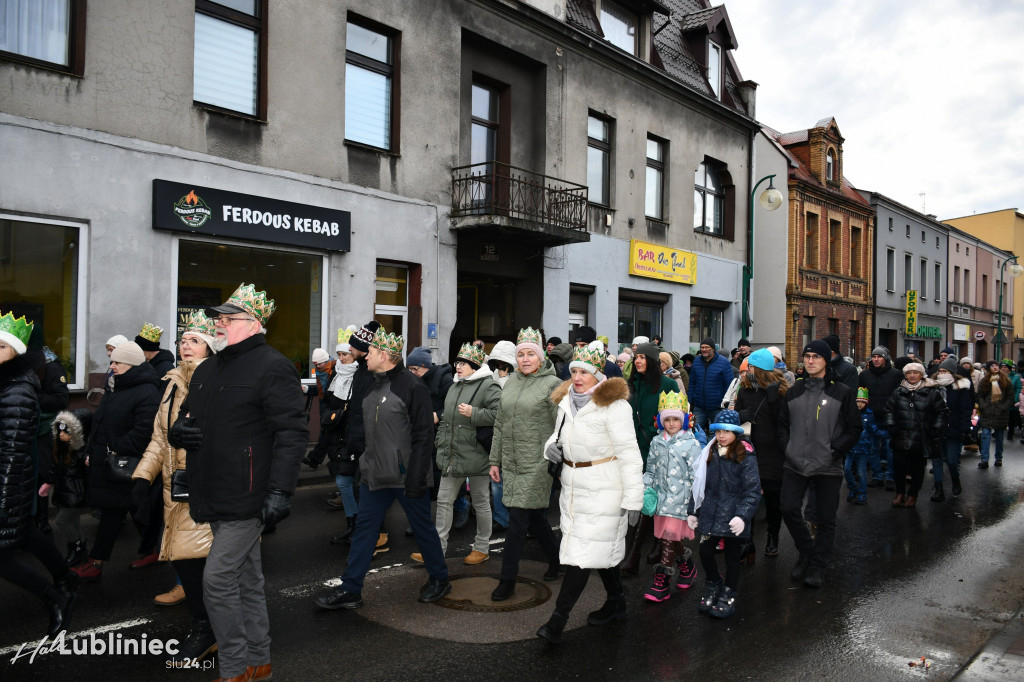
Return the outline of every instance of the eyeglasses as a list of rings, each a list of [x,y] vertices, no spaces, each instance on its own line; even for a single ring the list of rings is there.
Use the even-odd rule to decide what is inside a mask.
[[[456,360],[453,366],[457,368],[463,365],[468,364],[463,360]]]
[[[802,357],[806,360],[816,360],[823,359],[823,356],[815,353],[805,353]]]
[[[180,339],[179,344],[183,346],[197,346],[206,342],[196,337],[184,337]]]
[[[232,322],[237,321],[254,321],[254,318],[250,317],[233,317],[221,316],[216,318],[215,319],[215,324],[219,326],[229,326]]]

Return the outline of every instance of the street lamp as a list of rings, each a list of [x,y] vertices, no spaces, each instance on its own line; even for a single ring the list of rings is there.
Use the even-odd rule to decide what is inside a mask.
[[[759,197],[758,202],[765,210],[774,211],[782,205],[783,194],[773,186],[773,179],[777,175],[771,174],[760,179],[753,187],[748,205],[748,238],[747,263],[743,269],[743,296],[742,319],[743,336],[748,337],[751,320],[750,315],[750,291],[754,268],[754,206],[757,189],[765,180],[769,180],[769,186]]]
[[[1009,270],[1010,278],[1016,278],[1024,274],[1024,267],[1017,262],[1018,256],[1015,255],[1004,261],[1000,269],[999,288],[999,297],[997,331],[994,341],[995,345],[995,359],[1001,363],[1002,359],[1001,352],[1001,348],[1005,338],[1002,329],[1003,303],[1003,294],[1004,272],[1008,263],[1013,263]]]

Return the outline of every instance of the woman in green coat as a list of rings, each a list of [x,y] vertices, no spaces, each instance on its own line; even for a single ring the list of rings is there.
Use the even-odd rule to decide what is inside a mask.
[[[522,549],[528,528],[539,542],[549,561],[549,569],[544,575],[545,580],[557,580],[559,571],[558,546],[547,518],[552,481],[543,454],[545,443],[554,431],[556,407],[550,400],[551,394],[561,383],[555,372],[553,363],[545,356],[541,333],[529,327],[520,331],[516,347],[517,371],[508,378],[503,390],[495,423],[490,458],[490,476],[493,481],[504,483],[503,502],[510,512],[499,583],[491,596],[492,601],[504,601],[513,595]]]

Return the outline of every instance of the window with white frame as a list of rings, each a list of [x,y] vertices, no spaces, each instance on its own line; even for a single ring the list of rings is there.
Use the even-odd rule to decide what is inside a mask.
[[[605,119],[590,115],[587,120],[588,149],[587,168],[588,199],[590,203],[606,206],[610,206],[611,131],[611,122]]]
[[[265,89],[266,27],[267,0],[196,0],[194,47],[194,101],[201,104],[261,119],[266,117]]]
[[[715,163],[705,159],[698,167],[695,173],[694,208],[694,229],[722,237],[724,232],[725,212],[725,192],[721,175]]]
[[[831,149],[827,151],[826,158],[826,176],[828,181],[834,181],[834,176],[835,172],[834,165],[834,155]]]
[[[600,24],[606,40],[616,46],[632,55],[636,55],[638,47],[638,36],[639,20],[637,15],[611,0],[603,0],[600,4]]]
[[[709,41],[708,62],[708,79],[715,97],[720,99],[722,84],[722,61],[723,59],[721,46]]]
[[[664,220],[664,196],[665,163],[667,142],[648,136],[647,143],[645,214],[649,217],[659,220]]]

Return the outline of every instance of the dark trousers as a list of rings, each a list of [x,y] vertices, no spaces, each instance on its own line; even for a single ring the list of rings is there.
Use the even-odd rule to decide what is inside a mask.
[[[172,565],[178,576],[185,593],[185,603],[193,620],[208,620],[208,613],[203,598],[203,574],[207,558],[199,558],[171,561]]]
[[[566,571],[555,605],[555,611],[567,617],[584,590],[592,570],[570,565],[566,567]],[[597,569],[609,599],[617,598],[622,592],[621,578],[618,567]]]
[[[826,569],[831,559],[834,546],[836,527],[836,517],[840,490],[843,480],[842,475],[834,476],[821,475],[806,477],[787,469],[783,473],[781,496],[781,504],[783,519],[799,552],[800,558],[807,561],[809,566]],[[816,537],[812,539],[801,511],[802,502],[808,487],[813,482],[815,489],[815,506],[817,529]]]
[[[548,521],[546,509],[529,509],[509,507],[509,523],[506,534],[500,578],[504,580],[515,580],[518,574],[519,564],[528,528],[540,544],[550,564],[558,564],[559,558],[557,542]]]
[[[100,518],[94,543],[89,558],[102,561],[109,560],[115,543],[119,534],[124,517],[128,513],[128,509],[119,509],[101,508],[100,513]],[[146,528],[133,518],[137,530],[142,537],[146,534]]]
[[[48,588],[67,573],[63,558],[53,542],[51,535],[44,534],[30,522],[26,530],[26,536],[20,548],[0,550],[0,577],[38,596],[42,597]],[[20,560],[16,554],[22,549],[37,558],[52,576],[50,581],[33,566]]]
[[[923,482],[925,466],[926,461],[921,452],[896,449],[893,449],[894,479],[895,489],[898,494],[905,494],[911,497],[917,497]],[[907,475],[911,477],[908,485],[906,479]]]
[[[384,519],[387,511],[396,500],[401,505],[412,530],[429,576],[433,579],[444,580],[448,579],[448,572],[439,538],[430,514],[430,498],[427,494],[418,498],[407,498],[403,488],[386,488],[372,491],[364,484],[360,486],[359,509],[355,530],[352,535],[347,567],[342,576],[342,588],[350,592],[361,593]]]
[[[782,480],[761,480],[766,512],[766,521],[768,528],[768,533],[778,535],[780,531],[782,522],[781,499]]]
[[[735,590],[738,586],[740,575],[740,566],[739,559],[741,546],[748,542],[734,536],[723,537],[719,536],[709,536],[700,543],[699,550],[700,559],[705,572],[706,579],[715,583],[722,579],[718,568],[715,554],[716,546],[720,540],[724,540],[724,556],[726,572],[724,582],[725,586]]]

